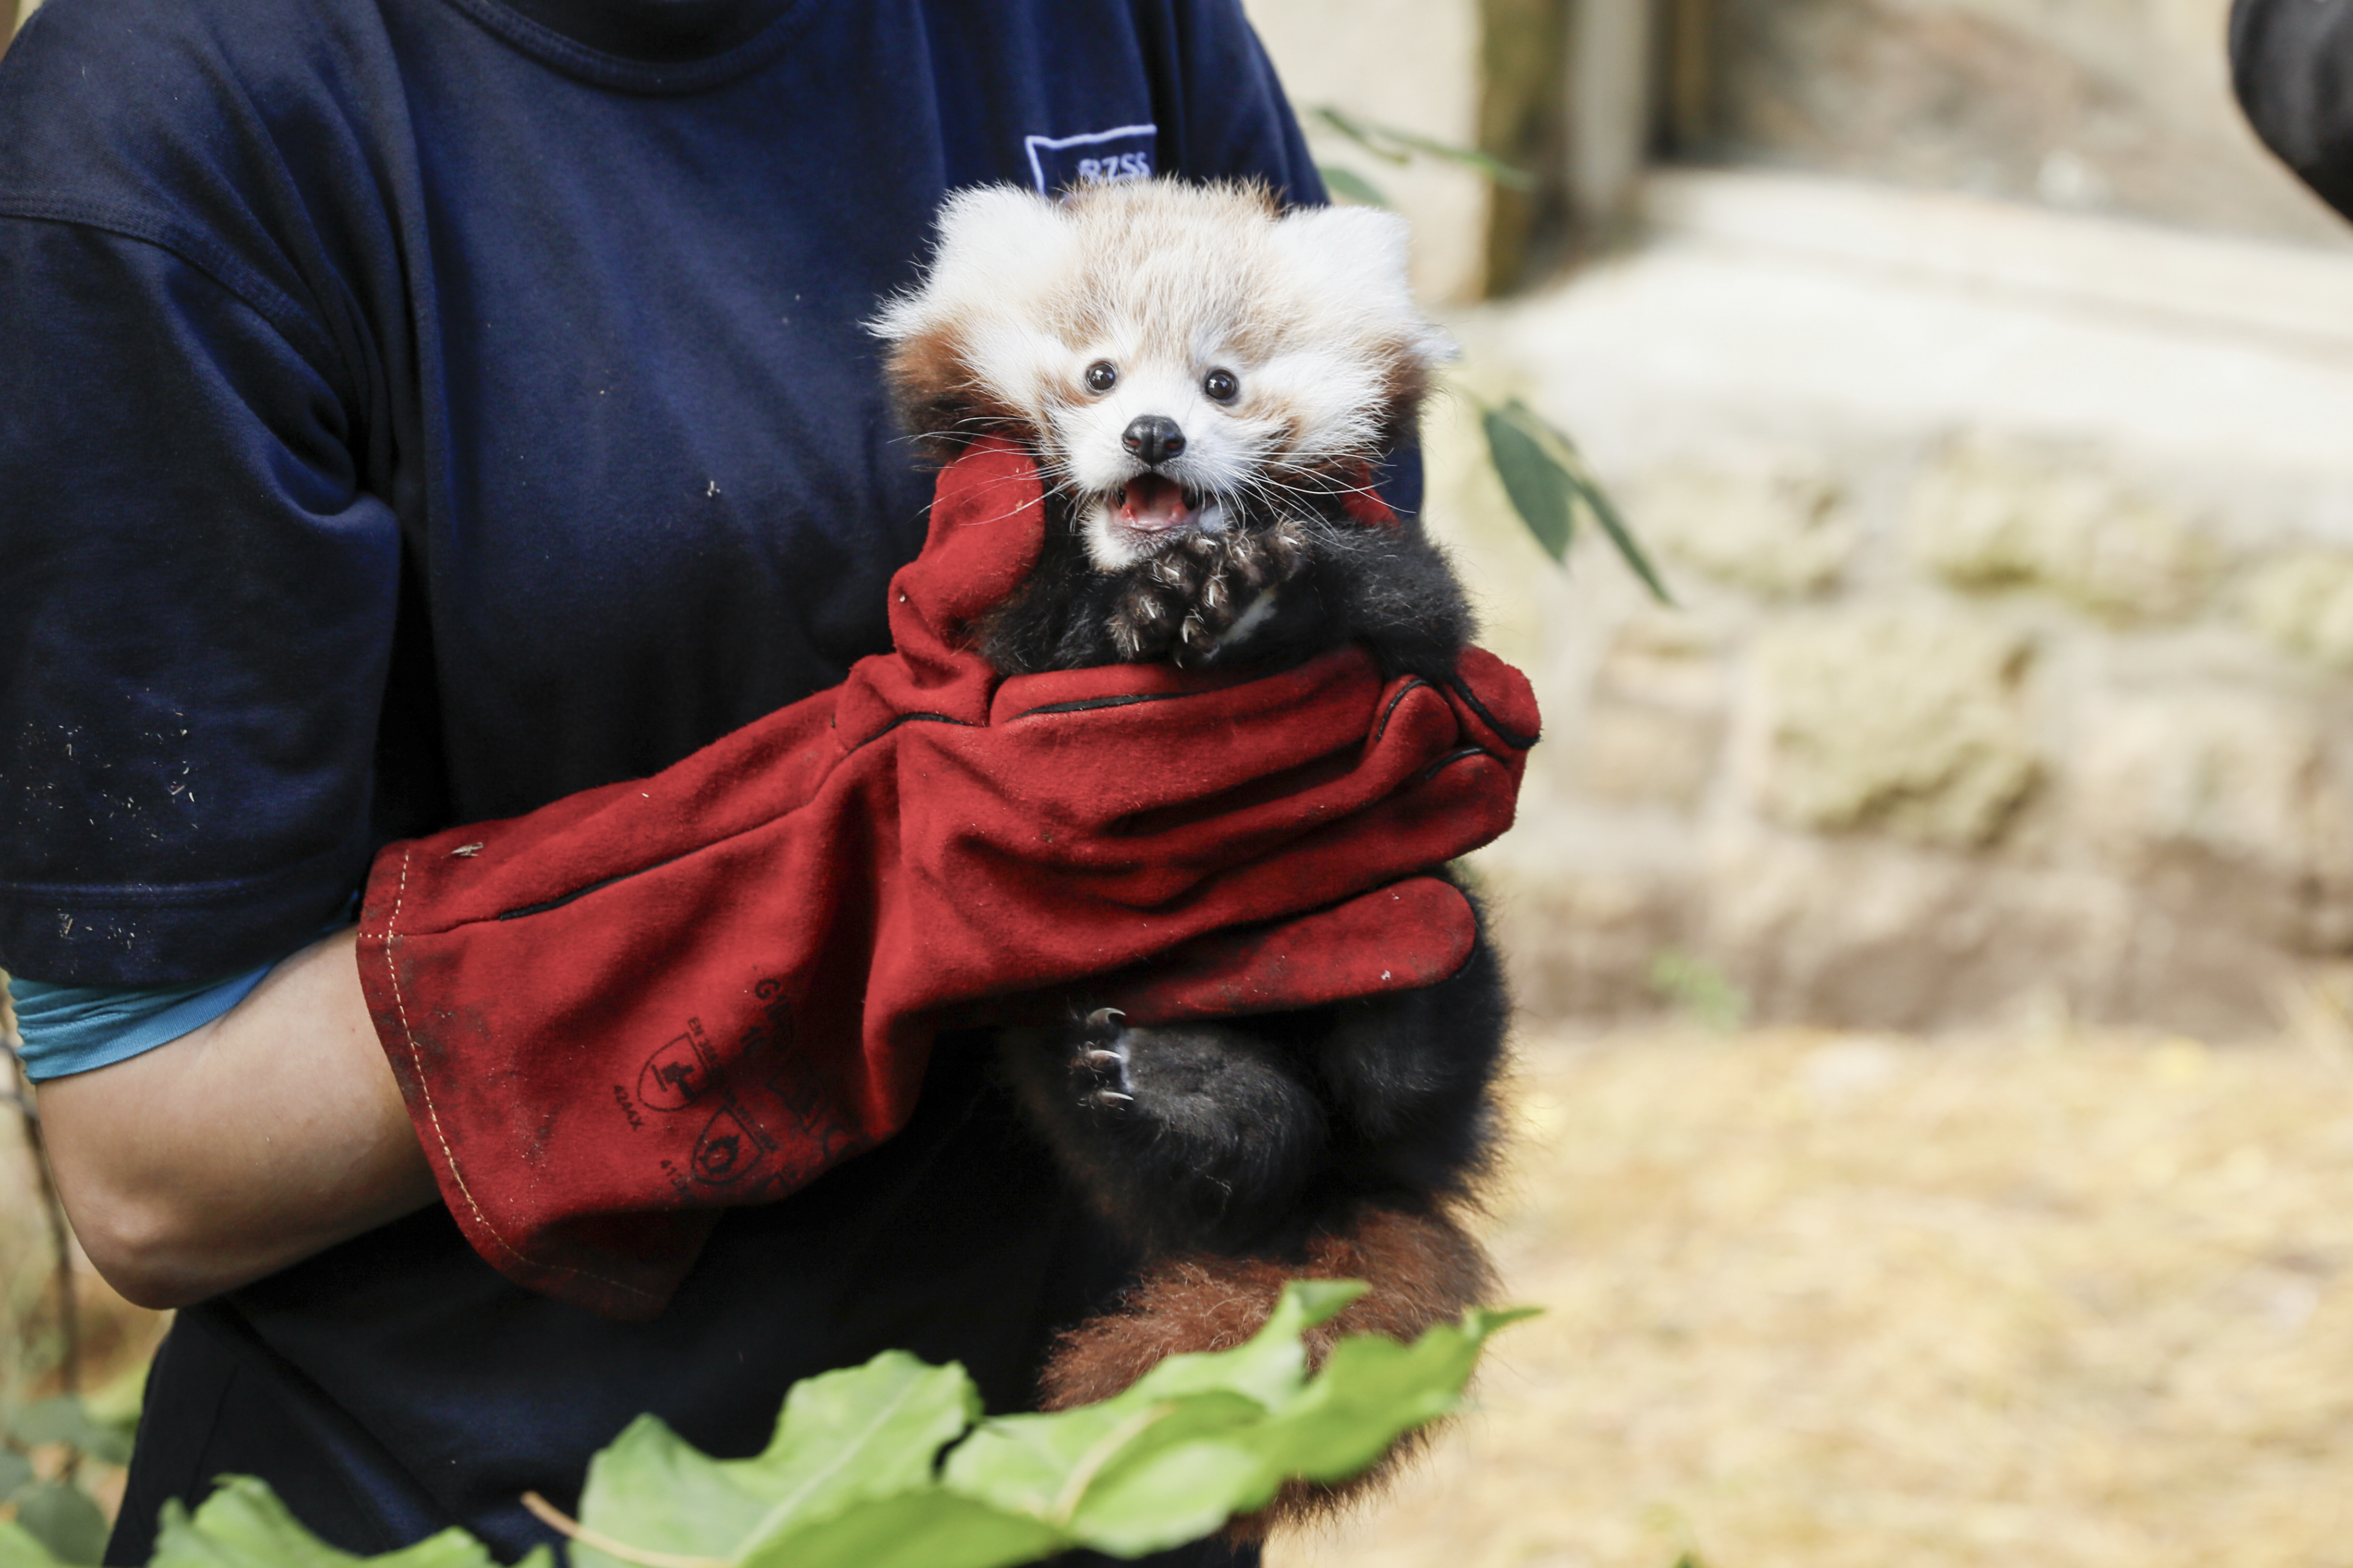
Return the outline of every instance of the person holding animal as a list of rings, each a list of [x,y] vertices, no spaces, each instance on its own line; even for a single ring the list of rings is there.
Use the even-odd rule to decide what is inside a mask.
[[[1501,829],[1535,717],[1508,671],[1467,660],[1451,686],[1337,648],[1257,679],[1147,665],[1004,674],[977,652],[974,629],[1038,564],[1050,528],[1029,460],[990,446],[932,483],[893,428],[867,321],[914,272],[948,191],[1009,181],[1049,194],[1113,172],[1260,180],[1291,202],[1322,195],[1271,73],[1235,6],[1214,0],[827,7],[795,0],[49,0],[0,64],[0,521],[17,608],[0,644],[0,942],[61,1187],[94,1261],[134,1300],[182,1308],[156,1363],[111,1562],[144,1561],[157,1508],[232,1471],[259,1474],[334,1545],[384,1552],[456,1521],[512,1556],[546,1535],[517,1499],[573,1494],[588,1454],[644,1409],[722,1454],[756,1449],[790,1381],[894,1346],[965,1364],[1001,1407],[1030,1401],[1050,1341],[1116,1300],[1136,1257],[1061,1177],[969,1026],[1052,1019],[1078,991],[1136,1021],[1309,1012],[1445,980],[1474,949],[1470,907],[1425,870]]]

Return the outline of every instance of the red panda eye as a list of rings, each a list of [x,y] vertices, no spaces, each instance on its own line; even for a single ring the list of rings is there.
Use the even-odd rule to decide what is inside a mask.
[[[1115,385],[1118,378],[1116,369],[1107,362],[1097,362],[1086,369],[1084,376],[1086,385],[1092,391],[1099,394],[1108,392]]]
[[[1231,402],[1239,394],[1239,382],[1232,373],[1223,369],[1212,369],[1204,379],[1203,390],[1210,399],[1222,403]]]

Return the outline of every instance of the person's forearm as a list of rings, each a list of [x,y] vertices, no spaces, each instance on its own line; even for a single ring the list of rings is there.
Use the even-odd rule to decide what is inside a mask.
[[[100,1273],[129,1300],[154,1308],[183,1305],[248,1282],[435,1200],[436,1186],[368,1016],[354,964],[353,931],[346,929],[283,961],[237,1007],[185,1037],[126,1061],[41,1084],[38,1107],[60,1194],[84,1247]]]

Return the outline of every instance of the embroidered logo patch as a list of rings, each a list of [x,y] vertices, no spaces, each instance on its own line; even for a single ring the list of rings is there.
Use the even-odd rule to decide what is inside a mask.
[[[1156,125],[1141,124],[1060,138],[1032,135],[1025,138],[1025,147],[1038,190],[1046,195],[1089,184],[1152,178]]]

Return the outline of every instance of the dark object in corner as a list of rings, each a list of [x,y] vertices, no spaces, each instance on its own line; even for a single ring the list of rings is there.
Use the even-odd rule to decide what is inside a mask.
[[[2230,21],[2229,45],[2234,90],[2252,125],[2269,148],[2338,212],[2353,219],[2353,0],[2235,0]]]

